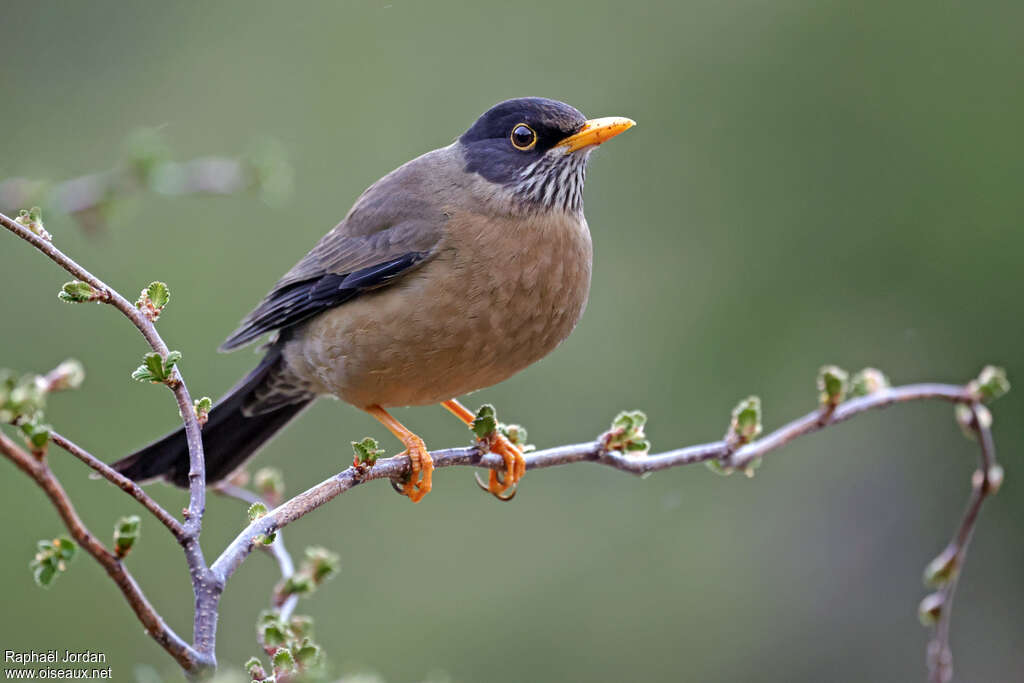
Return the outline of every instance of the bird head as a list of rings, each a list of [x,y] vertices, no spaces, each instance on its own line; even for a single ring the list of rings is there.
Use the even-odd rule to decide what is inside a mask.
[[[529,208],[581,212],[586,163],[595,147],[633,126],[635,122],[627,118],[611,117],[588,120],[580,111],[564,103],[544,98],[531,97],[507,100],[496,105],[483,114],[459,139],[458,143],[462,146],[467,172],[476,173],[506,190],[512,200]]]

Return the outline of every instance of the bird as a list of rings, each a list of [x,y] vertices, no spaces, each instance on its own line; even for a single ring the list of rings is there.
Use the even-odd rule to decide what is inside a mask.
[[[202,430],[207,485],[226,479],[276,433],[320,397],[335,397],[375,416],[403,445],[411,464],[409,478],[396,489],[417,503],[431,490],[433,463],[423,440],[388,413],[388,408],[440,404],[468,425],[475,417],[456,397],[497,384],[541,359],[567,338],[583,314],[589,294],[592,265],[592,240],[583,210],[583,188],[588,160],[594,148],[635,125],[631,118],[613,117],[589,119],[569,104],[541,97],[522,97],[499,102],[484,113],[453,143],[417,157],[381,178],[360,195],[345,217],[279,280],[220,346],[221,352],[239,349],[270,333],[261,362],[214,405]],[[111,465],[116,471],[137,482],[160,480],[187,488],[191,463],[183,427]],[[500,500],[511,499],[526,469],[522,451],[499,434],[485,444],[503,458],[503,470],[491,470],[485,489]]]

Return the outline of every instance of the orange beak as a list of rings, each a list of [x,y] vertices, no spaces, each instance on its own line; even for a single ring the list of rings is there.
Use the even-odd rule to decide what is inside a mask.
[[[564,147],[566,154],[591,146],[599,145],[608,140],[636,125],[635,121],[622,117],[604,117],[600,118],[587,120],[581,130],[559,142],[557,147]]]

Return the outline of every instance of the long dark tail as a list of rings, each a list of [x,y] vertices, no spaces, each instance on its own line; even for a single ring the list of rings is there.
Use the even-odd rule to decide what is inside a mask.
[[[272,347],[259,366],[216,403],[202,432],[205,456],[206,479],[208,484],[224,479],[255,453],[261,446],[313,401],[310,396],[257,414],[247,415],[243,410],[253,393],[263,387],[280,360],[279,350]],[[188,487],[189,457],[184,427],[110,465],[116,470],[133,480],[140,482],[161,478],[180,487]]]

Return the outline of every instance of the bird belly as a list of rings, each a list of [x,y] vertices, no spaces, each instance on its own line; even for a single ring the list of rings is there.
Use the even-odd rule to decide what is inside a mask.
[[[589,289],[592,256],[589,232],[584,219],[566,215],[510,219],[455,214],[450,220],[438,255],[391,286],[364,294],[311,320],[285,345],[286,362],[319,393],[334,395],[358,407],[421,405],[435,403],[496,384],[544,357],[569,335],[583,313]]]

